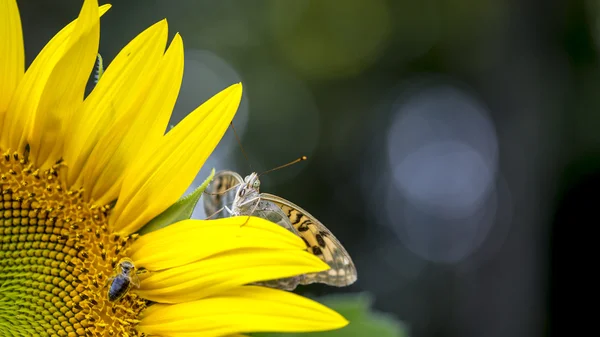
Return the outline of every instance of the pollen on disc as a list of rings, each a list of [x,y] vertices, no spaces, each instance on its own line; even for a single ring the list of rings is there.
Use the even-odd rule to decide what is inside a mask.
[[[77,336],[98,335],[133,336],[140,335],[132,328],[139,314],[145,307],[145,302],[134,294],[128,294],[118,303],[111,303],[107,300],[105,285],[113,270],[113,263],[123,256],[132,240],[126,237],[120,237],[110,231],[107,220],[110,213],[109,207],[95,205],[84,200],[82,190],[67,190],[61,176],[62,164],[57,164],[47,170],[40,170],[30,163],[22,154],[14,152],[4,152],[0,158],[0,297],[0,336]]]

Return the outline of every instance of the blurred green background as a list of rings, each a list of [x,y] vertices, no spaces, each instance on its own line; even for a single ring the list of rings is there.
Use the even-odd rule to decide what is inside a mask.
[[[335,233],[351,254],[359,272],[358,282],[342,289],[313,285],[299,291],[315,297],[331,293],[370,294],[367,306],[403,322],[396,335],[464,337],[475,336],[522,337],[553,334],[564,323],[575,299],[585,297],[589,289],[584,277],[575,277],[590,268],[594,236],[589,234],[589,218],[596,215],[600,145],[600,108],[598,55],[600,6],[597,1],[469,0],[325,0],[117,1],[102,20],[101,52],[106,65],[127,42],[146,27],[167,17],[171,35],[180,31],[186,47],[185,78],[172,122],[176,123],[207,98],[234,82],[244,82],[244,99],[234,122],[249,160],[245,159],[230,129],[199,175],[195,185],[200,184],[212,168],[237,170],[242,175],[265,170],[307,154],[309,160],[263,176],[262,190],[288,199],[308,210]],[[24,28],[28,63],[54,33],[77,15],[81,0],[29,1],[19,1]],[[194,216],[205,217],[200,206]]]

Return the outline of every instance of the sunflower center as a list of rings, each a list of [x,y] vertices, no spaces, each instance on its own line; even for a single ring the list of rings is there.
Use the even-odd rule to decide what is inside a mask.
[[[134,238],[120,236],[110,230],[107,219],[110,211],[109,206],[98,206],[84,200],[82,191],[67,190],[61,178],[61,169],[67,169],[59,164],[42,172],[27,162],[21,154],[5,152],[0,161],[0,336],[97,336],[136,336],[135,327],[139,313],[146,307],[145,301],[130,291],[117,301],[109,301],[107,294],[110,287],[111,277],[120,258],[125,257],[127,248]]]

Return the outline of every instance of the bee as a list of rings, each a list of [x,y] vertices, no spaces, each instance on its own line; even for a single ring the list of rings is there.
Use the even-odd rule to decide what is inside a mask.
[[[108,288],[108,293],[107,293],[109,301],[114,302],[120,300],[124,296],[125,296],[132,286],[139,288],[140,284],[135,265],[131,259],[125,257],[120,260],[115,269],[111,277],[107,280]]]

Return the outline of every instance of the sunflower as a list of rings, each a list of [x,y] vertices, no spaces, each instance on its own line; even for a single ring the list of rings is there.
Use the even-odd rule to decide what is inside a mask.
[[[178,94],[183,74],[183,42],[177,34],[167,46],[168,27],[165,20],[156,23],[138,35],[118,53],[90,93],[85,96],[85,88],[94,66],[99,44],[99,19],[111,6],[98,6],[97,0],[85,0],[78,17],[53,37],[25,71],[23,39],[18,9],[15,0],[0,0],[0,191],[0,336],[218,336],[258,331],[314,331],[336,329],[346,325],[347,321],[337,313],[313,301],[292,293],[247,284],[329,269],[322,261],[307,252],[302,240],[281,227],[260,218],[237,217],[215,220],[183,220],[143,235],[136,234],[142,227],[178,201],[225,132],[237,109],[242,95],[242,84],[234,84],[213,96],[166,133],[167,125]],[[122,292],[110,298],[114,286]],[[129,261],[133,270],[126,269],[123,261]]]

